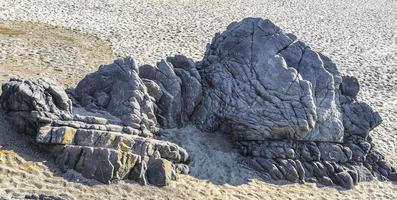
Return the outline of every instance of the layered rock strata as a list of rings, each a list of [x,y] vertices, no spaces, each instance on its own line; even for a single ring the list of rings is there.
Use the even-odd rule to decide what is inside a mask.
[[[73,169],[81,173],[84,177],[93,178],[105,183],[123,179],[130,179],[138,181],[144,184],[149,183],[161,186],[168,185],[170,181],[176,179],[178,166],[187,161],[188,155],[186,151],[175,144],[150,138],[157,129],[151,97],[147,95],[145,87],[137,75],[135,66],[131,59],[127,58],[123,60],[118,60],[112,65],[102,66],[98,72],[88,75],[78,86],[75,93],[79,101],[74,103],[80,114],[74,113],[72,100],[64,90],[53,81],[42,79],[35,81],[16,79],[12,79],[2,87],[3,92],[0,98],[0,104],[10,122],[23,133],[33,136],[36,142],[54,155],[62,170]],[[78,102],[95,112],[95,116],[89,115],[90,112],[79,106]],[[156,174],[171,174],[167,176],[156,177]],[[84,97],[80,96],[84,92]]]

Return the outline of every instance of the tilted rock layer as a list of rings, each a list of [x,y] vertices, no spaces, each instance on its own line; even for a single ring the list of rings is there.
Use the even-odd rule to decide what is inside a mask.
[[[38,143],[51,145],[47,146],[57,157],[56,162],[64,169],[75,169],[87,177],[97,179],[103,182],[127,178],[144,183],[149,182],[158,185],[165,185],[176,176],[176,172],[188,173],[187,162],[188,156],[185,150],[172,143],[153,139],[160,128],[173,128],[192,123],[204,131],[221,132],[230,136],[252,167],[268,178],[279,180],[318,182],[327,185],[337,184],[349,188],[361,181],[370,180],[374,178],[397,180],[396,170],[375,150],[369,132],[381,123],[381,117],[369,105],[356,99],[359,89],[358,81],[354,77],[342,76],[329,58],[313,50],[291,34],[285,34],[270,21],[257,18],[248,18],[238,22],[234,22],[222,33],[217,33],[208,47],[203,60],[197,63],[181,54],[158,62],[156,66],[144,65],[138,68],[130,57],[99,68],[97,72],[87,75],[75,88],[67,93],[53,82],[47,80],[27,81],[14,79],[4,85],[0,102],[9,119],[26,133],[33,135]]]
[[[188,158],[187,152],[176,144],[151,138],[153,132],[157,130],[157,126],[152,99],[146,92],[146,88],[137,74],[137,70],[134,63],[129,57],[123,60],[117,60],[114,64],[101,67],[98,72],[89,75],[81,81],[75,91],[75,95],[69,95],[59,86],[50,80],[40,79],[36,81],[12,79],[2,87],[3,92],[0,98],[0,103],[8,118],[20,131],[34,136],[36,142],[41,145],[56,157],[56,163],[60,165],[62,170],[73,169],[79,172],[87,178],[94,178],[105,183],[122,179],[130,179],[138,181],[144,184],[149,183],[161,186],[169,184],[169,180],[176,179],[179,166],[186,162]],[[74,101],[78,111],[74,112],[71,98],[79,99],[82,105],[93,111],[94,116]],[[170,175],[153,178],[153,174],[168,174]]]

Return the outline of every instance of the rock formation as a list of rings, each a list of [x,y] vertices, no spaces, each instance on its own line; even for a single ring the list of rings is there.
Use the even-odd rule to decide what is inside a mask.
[[[33,136],[56,156],[56,160],[62,169],[74,169],[89,178],[95,178],[103,182],[127,178],[144,183],[148,182],[158,185],[167,185],[170,180],[175,179],[177,173],[188,173],[186,151],[175,144],[154,139],[159,128],[181,127],[189,123],[195,125],[204,131],[221,132],[230,136],[252,167],[271,179],[280,180],[317,182],[326,185],[340,185],[349,189],[360,181],[370,180],[376,177],[383,180],[397,180],[397,172],[375,149],[368,133],[382,122],[380,115],[365,103],[356,99],[359,89],[358,81],[353,77],[341,75],[330,59],[312,49],[291,34],[285,34],[270,21],[257,18],[248,18],[238,22],[234,22],[222,33],[217,33],[209,45],[202,61],[195,63],[192,59],[179,55],[161,60],[156,66],[144,65],[138,68],[130,57],[116,61],[110,65],[101,66],[97,72],[88,75],[73,89],[66,92],[59,86],[48,80],[27,81],[14,79],[4,85],[0,103],[11,122],[23,132]]]
[[[161,186],[169,184],[169,181],[176,178],[177,165],[183,165],[188,159],[187,151],[175,144],[151,138],[152,132],[157,130],[152,99],[147,93],[146,88],[138,76],[137,68],[130,58],[118,60],[113,64],[101,67],[98,72],[89,75],[81,81],[75,91],[75,95],[69,95],[53,81],[42,79],[35,81],[16,79],[12,79],[1,88],[3,92],[0,98],[1,107],[6,113],[9,120],[20,132],[28,134],[34,137],[36,142],[41,145],[56,157],[56,162],[62,170],[73,169],[81,173],[84,177],[93,178],[105,183],[126,178],[138,181],[144,184],[149,183]],[[74,103],[76,108],[75,111],[71,101],[74,97],[80,101]],[[167,176],[152,177],[157,173],[167,174]],[[86,107],[90,112],[79,106],[79,102]]]
[[[285,34],[269,20],[247,18],[240,22],[231,23],[225,32],[216,34],[212,41],[208,46],[203,60],[195,65],[187,58],[183,56],[172,57],[153,66],[143,66],[140,73],[141,77],[152,80],[151,88],[159,88],[154,94],[167,94],[159,105],[161,111],[157,113],[157,118],[167,122],[164,127],[176,127],[190,121],[203,130],[212,132],[217,131],[231,136],[235,141],[242,154],[249,157],[249,162],[253,167],[272,179],[284,179],[292,181],[313,181],[328,185],[337,184],[349,188],[358,182],[376,177],[395,180],[397,175],[395,171],[373,147],[369,133],[374,128],[381,123],[380,115],[365,103],[357,101],[356,97],[359,91],[358,81],[354,77],[342,76],[329,58],[313,50],[291,34]],[[189,109],[184,102],[189,102]]]
[[[180,127],[189,122],[195,108],[201,101],[202,97],[201,77],[193,61],[181,55],[178,55],[174,57],[169,57],[165,60],[160,61],[157,66],[145,65],[141,66],[140,69],[139,75],[145,82],[150,94],[155,97],[158,108],[157,117],[163,128],[167,128]]]

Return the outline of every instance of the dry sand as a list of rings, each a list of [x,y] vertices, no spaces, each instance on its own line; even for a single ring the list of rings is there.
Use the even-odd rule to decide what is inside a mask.
[[[6,81],[13,76],[17,76],[23,78],[51,77],[66,86],[70,86],[74,85],[89,72],[95,71],[100,64],[110,63],[115,59],[115,55],[109,43],[94,36],[77,32],[61,27],[55,27],[40,23],[9,21],[0,20],[0,82]]]
[[[1,0],[0,5],[0,19],[7,19],[42,22],[58,26],[62,26],[94,35],[102,39],[66,29],[65,34],[75,35],[77,41],[88,41],[87,47],[96,45],[91,56],[79,57],[86,50],[66,51],[58,51],[59,56],[52,59],[31,59],[40,52],[32,49],[33,55],[25,54],[16,59],[19,63],[35,63],[40,66],[47,62],[48,70],[54,70],[61,65],[76,67],[73,77],[68,77],[68,69],[61,72],[48,71],[49,75],[57,78],[63,83],[73,84],[72,78],[82,77],[87,71],[92,71],[97,64],[113,58],[108,52],[107,40],[118,55],[132,55],[141,63],[152,63],[161,58],[177,53],[181,53],[199,60],[213,34],[224,29],[231,21],[250,16],[268,17],[287,32],[291,32],[316,49],[329,56],[338,66],[343,73],[356,76],[362,84],[359,98],[366,101],[379,110],[384,121],[372,134],[377,148],[390,160],[397,164],[397,85],[397,0],[383,0],[322,1],[314,0],[273,0],[269,1],[255,0],[246,1],[206,0],[197,1],[187,0],[139,0],[131,2],[119,0],[100,1],[96,0],[71,0],[67,1],[55,0],[45,0],[38,2],[14,0]],[[333,187],[319,187],[313,184],[299,184],[269,183],[250,170],[242,162],[242,158],[232,148],[223,136],[211,136],[189,127],[182,130],[169,131],[182,146],[186,147],[195,160],[191,164],[191,176],[181,176],[180,180],[164,188],[159,188],[124,182],[110,185],[104,185],[79,177],[74,173],[60,174],[52,162],[45,162],[48,158],[32,148],[25,136],[15,134],[6,128],[0,130],[0,196],[20,198],[27,194],[49,194],[74,199],[276,199],[397,199],[397,185],[390,182],[381,182],[377,181],[361,183],[352,190],[343,190]],[[0,62],[4,62],[11,56],[15,56],[19,46],[31,45],[29,38],[15,40],[24,44],[5,46],[1,47]],[[54,33],[45,49],[55,52],[59,44],[73,45],[78,42],[66,42],[63,36],[57,37]],[[0,73],[24,76],[26,70],[14,71],[17,67],[6,68],[0,63]],[[42,69],[31,66],[32,72],[25,75],[29,77],[37,73],[43,73]],[[1,34],[4,28],[0,32],[0,43],[13,44],[5,41]],[[21,36],[18,30],[11,29],[12,34]],[[41,44],[47,37],[43,37],[35,42]],[[2,22],[12,26],[19,24],[12,22]],[[73,58],[69,63],[59,58],[68,59]],[[14,65],[25,68],[25,64]],[[84,61],[92,64],[83,65]]]

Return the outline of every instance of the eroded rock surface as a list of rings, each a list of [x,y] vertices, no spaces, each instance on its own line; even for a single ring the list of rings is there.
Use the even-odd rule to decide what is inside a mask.
[[[145,65],[141,66],[139,76],[144,80],[146,85],[149,89],[150,94],[155,97],[158,108],[157,115],[159,122],[163,128],[169,128],[180,127],[189,122],[196,106],[201,102],[202,96],[201,78],[194,61],[182,55],[178,55],[174,57],[170,57],[157,63],[157,66]]]
[[[207,130],[216,130],[222,128],[240,140],[286,139],[340,142],[343,137],[343,125],[337,93],[341,78],[338,74],[334,75],[326,69],[319,55],[304,44],[285,34],[281,30],[268,20],[256,19],[246,19],[241,22],[231,24],[225,32],[216,35],[208,48],[200,68],[200,74],[203,80],[203,102],[199,107],[195,115],[198,125]]]
[[[102,66],[98,72],[88,75],[78,86],[75,92],[78,101],[73,103],[78,109],[79,114],[74,113],[72,102],[65,90],[50,80],[40,79],[36,81],[16,79],[12,79],[2,87],[3,92],[0,98],[1,107],[5,111],[10,122],[23,133],[27,133],[35,138],[35,141],[56,157],[56,162],[62,170],[73,169],[81,173],[84,177],[93,178],[105,183],[128,178],[147,184],[146,177],[150,171],[149,183],[163,186],[176,179],[176,167],[174,163],[182,164],[187,162],[188,156],[187,152],[176,144],[151,138],[157,127],[153,104],[142,81],[138,76],[134,63],[129,57],[123,60],[118,60],[112,65]],[[174,173],[173,177],[165,176],[153,177],[160,168],[156,165],[146,165],[153,155],[167,163],[168,173]],[[86,107],[102,117],[90,115],[90,113],[79,106],[80,101]],[[137,172],[140,176],[134,176]]]
[[[291,181],[313,181],[328,185],[335,184],[350,188],[359,181],[368,180],[378,177],[382,179],[395,179],[396,174],[395,169],[385,162],[383,157],[373,149],[369,132],[382,122],[378,113],[365,103],[355,100],[360,88],[358,82],[354,77],[342,76],[329,58],[316,52],[291,34],[285,34],[269,20],[248,18],[231,24],[224,33],[218,33],[207,47],[207,51],[202,61],[196,64],[183,56],[170,57],[158,63],[157,67],[146,65],[141,67],[140,76],[145,79],[151,95],[156,97],[158,108],[157,117],[163,126],[169,128],[180,126],[189,121],[205,131],[226,133],[234,139],[242,154],[248,156],[251,165],[272,179],[285,179]]]
[[[292,35],[283,33],[280,29],[268,20],[249,18],[230,25],[225,32],[216,34],[211,44],[209,44],[203,61],[197,66],[202,80],[203,97],[192,118],[196,124],[204,130],[219,131],[229,134],[234,138],[241,153],[250,157],[250,164],[272,179],[284,179],[292,181],[315,181],[327,185],[337,184],[349,188],[358,182],[376,177],[395,180],[396,172],[373,147],[368,133],[382,122],[378,113],[365,103],[357,101],[356,96],[359,91],[358,81],[354,77],[342,76],[332,62],[325,56],[316,52]]]
[[[238,22],[234,22],[222,33],[217,33],[209,45],[202,61],[196,63],[182,54],[162,60],[155,65],[144,65],[138,68],[131,58],[120,59],[109,65],[101,66],[97,72],[88,75],[73,89],[66,92],[55,83],[44,79],[33,81],[14,79],[4,85],[0,103],[12,123],[23,132],[34,136],[37,143],[43,144],[57,157],[56,161],[62,169],[74,169],[89,178],[94,178],[106,183],[121,179],[132,179],[144,184],[148,182],[160,186],[166,185],[177,177],[177,173],[188,173],[189,169],[185,164],[188,159],[187,151],[175,144],[153,138],[160,128],[174,128],[192,124],[204,131],[221,132],[231,137],[250,165],[264,176],[276,180],[288,180],[294,182],[316,182],[326,185],[340,185],[349,189],[359,182],[377,178],[383,180],[397,180],[397,172],[374,147],[369,133],[383,121],[378,113],[367,104],[356,99],[360,87],[356,78],[341,75],[336,66],[330,59],[312,49],[291,34],[286,34],[270,21],[257,18],[248,18]]]
[[[126,58],[124,59],[116,60],[113,64],[101,66],[98,71],[88,75],[79,82],[75,90],[76,99],[87,109],[92,110],[103,110],[108,112],[112,115],[121,119],[123,124],[141,130],[143,135],[150,135],[158,130],[156,118],[154,112],[154,98],[149,95],[143,82],[138,75],[138,69],[134,62],[131,58]]]

